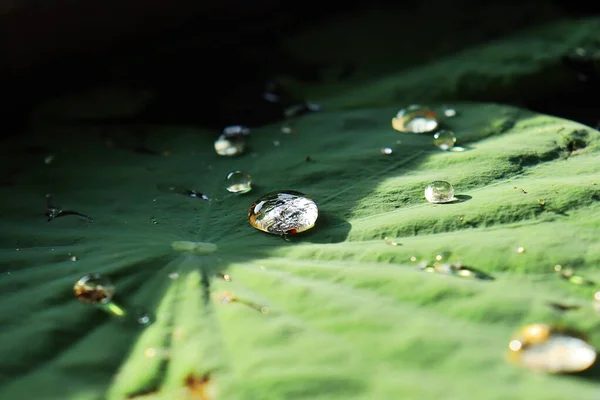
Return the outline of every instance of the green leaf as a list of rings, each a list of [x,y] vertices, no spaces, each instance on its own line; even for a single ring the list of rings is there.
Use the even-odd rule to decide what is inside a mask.
[[[563,399],[576,392],[580,399],[596,398],[598,375],[560,377],[534,374],[504,360],[510,335],[525,322],[561,322],[589,333],[592,343],[600,346],[599,321],[591,305],[593,288],[573,286],[555,276],[553,265],[571,266],[588,279],[599,281],[600,235],[600,132],[572,122],[498,104],[454,104],[460,115],[443,122],[456,133],[464,152],[442,152],[433,146],[431,135],[402,134],[390,128],[395,107],[314,113],[292,121],[298,134],[285,135],[277,124],[252,131],[250,152],[242,157],[218,157],[211,146],[218,134],[189,127],[147,127],[148,140],[143,144],[160,155],[134,153],[127,125],[111,128],[109,147],[96,127],[63,127],[50,139],[42,134],[3,144],[1,161],[7,177],[1,188],[0,259],[2,270],[0,309],[1,398],[88,399],[291,399],[496,398]],[[285,189],[304,192],[318,202],[320,213],[315,229],[287,240],[253,229],[247,222],[247,209],[260,194]],[[78,278],[93,271],[110,277],[117,287],[115,300],[128,314],[119,318],[76,300],[71,289]],[[428,258],[448,249],[461,258],[465,264],[492,276],[495,280],[472,280],[418,271],[409,257]],[[433,180],[449,180],[462,201],[434,206],[423,199],[423,188]],[[251,193],[238,196],[225,191],[225,176],[234,169],[251,173],[255,186]],[[43,215],[45,193],[53,193],[56,205],[92,216],[94,224],[70,215],[47,222]],[[174,240],[216,244],[217,251],[198,254],[174,251]],[[157,190],[164,183],[181,185],[209,195],[211,202]],[[580,309],[558,314],[547,302],[579,303]],[[145,310],[153,314],[153,324],[137,325],[134,316]],[[223,305],[218,297],[225,290],[240,300]],[[381,147],[393,147],[392,155],[380,154]],[[47,155],[55,155],[50,165],[43,162]],[[220,279],[218,274],[229,274],[231,282]]]

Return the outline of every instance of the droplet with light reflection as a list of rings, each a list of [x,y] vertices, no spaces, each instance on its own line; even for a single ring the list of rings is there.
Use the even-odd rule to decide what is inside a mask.
[[[250,225],[259,230],[269,233],[279,235],[288,235],[300,233],[313,228],[318,217],[318,207],[314,201],[304,194],[294,191],[281,191],[267,194],[260,197],[251,205],[248,211],[248,217]]]
[[[226,178],[226,190],[232,193],[242,194],[247,193],[252,190],[252,179],[250,175],[241,171],[233,171],[228,174]]]
[[[434,181],[425,188],[424,194],[427,201],[434,204],[441,203],[446,203],[451,202],[455,200],[454,193],[454,189],[452,185],[448,182],[444,181]]]
[[[392,119],[392,127],[397,131],[409,133],[429,133],[435,131],[439,125],[438,115],[428,107],[419,105],[411,105],[397,112],[396,117]]]
[[[550,373],[574,373],[586,370],[595,363],[597,355],[596,349],[586,341],[583,335],[577,332],[557,328],[546,324],[540,323],[525,326],[511,339],[508,346],[510,360],[530,369]]]

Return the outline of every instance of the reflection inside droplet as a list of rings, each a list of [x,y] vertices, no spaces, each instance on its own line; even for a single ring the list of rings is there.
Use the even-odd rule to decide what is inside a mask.
[[[236,193],[240,194],[247,193],[252,189],[251,183],[252,184],[251,176],[248,174],[241,171],[235,171],[228,174],[226,178],[227,185],[226,190],[232,193]]]
[[[444,151],[448,150],[453,147],[456,141],[456,138],[453,132],[448,130],[442,130],[434,134],[434,138],[433,142],[435,146]]]
[[[318,217],[318,208],[314,201],[304,194],[294,191],[282,191],[267,194],[256,200],[250,207],[248,213],[249,223],[255,228],[268,233],[280,235],[287,235],[300,233],[312,228],[315,224]]]
[[[525,327],[510,341],[509,346],[511,359],[530,369],[553,373],[574,373],[588,369],[595,362],[597,355],[596,349],[588,343],[578,334],[558,329],[545,324],[533,324]]]
[[[392,127],[396,130],[401,132],[416,133],[426,133],[435,131],[438,127],[439,124],[437,114],[427,107],[416,105],[411,105],[403,109],[402,109],[397,113],[396,117],[392,119]]]
[[[454,193],[454,189],[452,185],[448,182],[444,181],[434,181],[426,187],[425,192],[425,197],[428,202],[433,203],[444,203],[451,202],[455,200]]]

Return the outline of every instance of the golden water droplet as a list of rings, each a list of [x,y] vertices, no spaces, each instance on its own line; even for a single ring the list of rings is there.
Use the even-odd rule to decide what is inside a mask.
[[[226,179],[227,183],[226,190],[232,193],[242,194],[247,193],[252,190],[252,182],[251,177],[249,174],[239,171],[229,172]]]
[[[287,235],[300,233],[310,229],[314,226],[318,216],[318,208],[314,201],[304,194],[294,191],[282,191],[280,192],[273,192],[265,195],[256,200],[249,208],[248,215],[250,225],[259,230],[269,233],[279,235]]]
[[[555,328],[545,324],[532,324],[521,329],[509,343],[509,353],[511,360],[531,369],[541,371],[553,373],[574,373],[588,369],[595,362],[597,355],[596,349],[584,340],[582,335]]]
[[[439,123],[438,118],[436,113],[427,107],[416,105],[411,105],[403,109],[402,109],[397,113],[396,117],[392,119],[392,127],[396,130],[401,132],[416,133],[427,133],[435,131],[438,127]]]
[[[425,197],[428,202],[433,203],[446,203],[451,202],[455,200],[454,193],[454,189],[452,185],[448,182],[442,181],[434,181],[425,188]]]
[[[74,293],[78,300],[84,303],[94,304],[107,303],[113,298],[115,291],[115,287],[109,279],[99,274],[90,274],[84,276],[77,281],[73,287]]]

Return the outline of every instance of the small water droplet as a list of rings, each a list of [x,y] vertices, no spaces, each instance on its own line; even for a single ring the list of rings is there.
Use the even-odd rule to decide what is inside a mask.
[[[55,155],[49,155],[44,158],[44,163],[47,165],[51,164],[54,160],[55,159]]]
[[[137,322],[142,325],[146,325],[151,323],[152,322],[152,318],[151,317],[148,313],[144,312],[141,313],[137,315]]]
[[[385,237],[384,240],[388,245],[393,246],[398,246],[399,244],[398,242],[387,237]]]
[[[560,329],[544,324],[533,324],[524,327],[515,335],[509,343],[509,355],[511,360],[533,370],[554,373],[572,373],[584,371],[594,364],[597,356],[596,349],[584,340],[582,335],[576,332]]]
[[[214,142],[214,147],[218,155],[225,156],[235,156],[243,154],[246,149],[245,136],[247,136],[249,132],[247,133],[236,133],[238,130],[232,128],[240,128],[238,127],[229,127],[224,129],[224,133]]]
[[[275,147],[279,147],[281,143],[280,141],[276,140],[274,142],[273,140],[273,144]]]
[[[433,111],[430,108],[418,105],[411,105],[397,112],[396,117],[392,119],[392,126],[396,131],[411,133],[427,133],[435,131],[438,127],[439,123],[437,114]]]
[[[283,125],[281,128],[281,132],[285,134],[294,134],[296,133],[294,128],[290,125]]]
[[[385,147],[380,150],[382,154],[387,155],[391,154],[393,153],[393,149],[389,147]]]
[[[304,194],[294,191],[282,191],[267,194],[256,200],[249,208],[248,215],[250,225],[259,230],[269,233],[279,235],[287,235],[300,233],[310,229],[314,226],[318,216],[318,208],[314,201]]]
[[[449,130],[442,130],[434,134],[434,139],[432,143],[440,149],[445,151],[448,150],[454,146],[456,142],[456,138],[453,132]]]
[[[525,248],[523,247],[519,247],[516,249],[517,253],[521,254],[525,253]]]
[[[175,280],[179,278],[179,273],[177,272],[171,272],[173,273],[169,273],[168,277],[173,280]]]
[[[252,183],[251,177],[249,174],[239,171],[235,171],[229,173],[226,178],[227,183],[226,190],[232,193],[236,193],[240,194],[247,193],[252,189],[251,183]]]
[[[428,202],[433,203],[444,203],[451,202],[455,200],[454,194],[454,190],[453,186],[449,183],[445,181],[434,181],[426,187],[425,192],[425,197]]]
[[[93,304],[106,304],[113,298],[115,291],[115,287],[109,279],[99,274],[93,273],[95,274],[89,274],[84,276],[77,281],[73,287],[74,293],[78,300],[84,303]]]
[[[71,254],[70,259],[72,262],[76,262],[78,261],[78,257],[74,255],[72,255]]]
[[[150,220],[152,224],[158,224],[158,222],[154,217],[150,217]]]
[[[457,111],[453,108],[449,107],[445,107],[443,112],[446,117],[451,118],[457,115]]]

